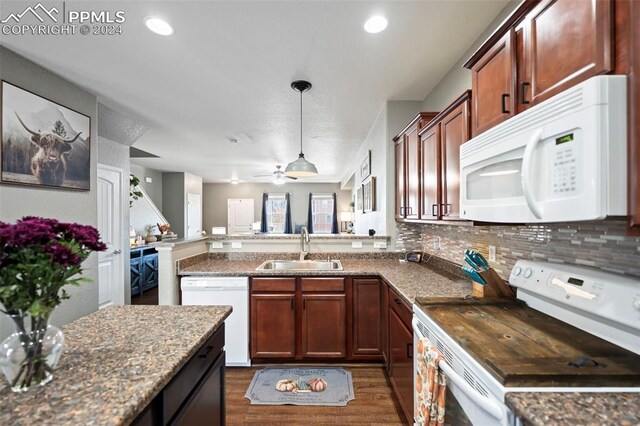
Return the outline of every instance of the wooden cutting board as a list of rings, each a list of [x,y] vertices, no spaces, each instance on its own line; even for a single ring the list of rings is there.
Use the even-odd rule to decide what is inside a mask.
[[[468,352],[500,382],[506,387],[581,386],[606,387],[613,386],[640,386],[640,356],[531,308],[523,302],[497,299],[491,300],[419,298],[415,301],[421,306],[422,310]],[[579,367],[570,365],[584,357],[589,360]]]

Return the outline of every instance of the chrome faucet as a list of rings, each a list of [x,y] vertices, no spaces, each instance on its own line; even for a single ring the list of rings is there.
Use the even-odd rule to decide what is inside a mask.
[[[300,261],[306,260],[305,259],[308,254],[310,250],[310,238],[309,233],[307,227],[303,226],[301,230],[300,256]],[[306,251],[305,248],[305,244],[306,246]]]

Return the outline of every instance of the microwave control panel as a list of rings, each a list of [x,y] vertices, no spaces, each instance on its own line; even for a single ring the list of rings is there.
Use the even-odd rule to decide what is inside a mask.
[[[577,194],[580,190],[579,185],[579,171],[580,149],[579,144],[580,136],[579,131],[574,130],[551,138],[552,152],[553,171],[551,183],[552,187],[551,192],[554,196],[563,197],[573,194]]]

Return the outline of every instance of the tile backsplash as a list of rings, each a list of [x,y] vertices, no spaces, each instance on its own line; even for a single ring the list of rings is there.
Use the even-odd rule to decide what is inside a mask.
[[[431,225],[408,223],[396,223],[396,248],[401,251],[422,250],[423,244],[426,255],[431,254],[458,264],[463,264],[463,253],[466,248],[471,248],[480,252],[488,259],[489,245],[496,246],[496,262],[490,262],[492,267],[506,280],[516,261],[520,259],[536,260],[590,266],[604,270],[640,277],[640,238],[626,236],[626,222],[620,218],[601,221],[530,225],[453,226],[449,225]],[[440,236],[440,250],[433,250],[433,244]]]

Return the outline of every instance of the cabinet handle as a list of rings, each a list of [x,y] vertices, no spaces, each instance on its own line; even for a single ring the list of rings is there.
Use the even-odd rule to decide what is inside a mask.
[[[200,352],[199,358],[207,358],[209,354],[214,347],[215,346],[211,346],[213,345],[205,347],[205,352],[204,350],[201,354]]]
[[[303,310],[306,310],[306,299],[304,299],[303,302]]]
[[[394,301],[397,303],[395,304],[402,305],[402,303],[400,299],[398,298],[394,298]]]
[[[526,87],[530,85],[530,83],[528,82],[522,81],[524,82],[521,82],[520,101],[521,104],[528,104],[531,102],[527,100],[526,99]]]
[[[408,211],[407,215],[409,216],[412,215],[412,207],[410,206],[406,208],[408,209]]]
[[[437,206],[439,205],[436,204],[432,204],[432,216],[437,216],[438,214],[436,210],[437,210]]]
[[[413,357],[413,343],[407,343],[407,357],[408,359],[412,359]]]
[[[441,214],[444,216],[448,216],[450,213],[450,206],[453,206],[450,204],[441,204],[443,207],[442,211],[445,212]]]
[[[294,309],[294,300],[292,297],[291,302],[291,309]]]
[[[404,211],[405,207],[403,206],[401,206],[400,209],[400,216],[404,216]]]
[[[510,95],[505,93],[501,95],[501,105],[502,113],[510,113],[510,111],[506,109],[506,104],[505,106],[506,97],[507,99]]]

